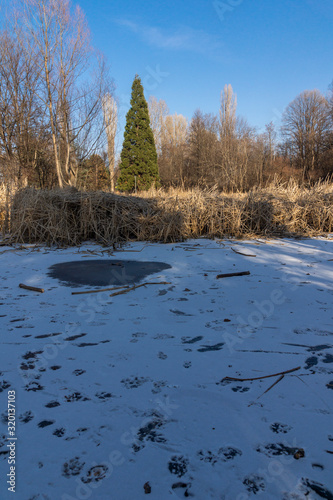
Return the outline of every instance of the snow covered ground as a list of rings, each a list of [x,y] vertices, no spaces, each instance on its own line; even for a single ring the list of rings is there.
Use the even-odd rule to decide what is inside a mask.
[[[319,238],[299,240],[215,241],[203,239],[176,244],[129,244],[112,256],[121,259],[165,262],[173,267],[144,280],[171,282],[167,285],[146,286],[112,298],[109,292],[82,295],[71,295],[88,287],[71,288],[47,275],[51,264],[83,259],[104,259],[109,256],[97,244],[65,249],[30,248],[18,250],[2,247],[0,254],[2,286],[0,312],[0,498],[24,500],[128,500],[181,498],[243,500],[254,498],[291,500],[333,498],[333,430],[332,407],[333,384],[332,317],[333,240]],[[13,395],[15,390],[16,440],[8,439],[7,402]],[[296,372],[250,381],[222,380],[226,377],[256,378],[297,368]],[[10,456],[15,459],[15,495],[9,491]],[[250,275],[217,279],[216,274],[249,271]],[[19,283],[45,288],[44,294],[18,288]]]

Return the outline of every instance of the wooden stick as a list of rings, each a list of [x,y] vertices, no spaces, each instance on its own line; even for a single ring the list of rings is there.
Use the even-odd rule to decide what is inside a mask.
[[[252,378],[243,378],[225,377],[221,380],[221,382],[225,380],[236,381],[242,381],[240,382],[246,381],[250,381],[259,380],[276,376],[283,375],[299,370],[301,368],[300,366],[289,370],[288,370],[276,373],[269,375]]]
[[[36,287],[34,287],[27,285],[21,283],[20,285],[19,283],[19,287],[25,289],[41,293],[44,293],[44,289]]]
[[[252,254],[247,254],[236,250],[231,247],[231,249],[234,253],[249,257],[256,257],[256,255]]]
[[[235,276],[239,276],[250,275],[250,272],[248,271],[244,271],[246,272],[239,272],[223,274],[220,274],[216,276],[217,279],[231,277]]]
[[[171,282],[146,282],[146,283],[135,285],[132,287],[125,290],[121,290],[121,291],[110,294],[110,298],[111,297],[122,294],[128,293],[128,292],[140,287],[148,285],[162,285],[171,284]]]
[[[72,292],[72,295],[86,294],[103,292],[108,291],[117,290],[125,288],[129,288],[129,285],[124,285],[124,286],[108,288],[95,290],[85,291],[76,292]]]
[[[270,390],[278,383],[284,378],[284,374],[282,375],[267,389],[260,395],[255,399],[258,400],[260,398]],[[252,406],[254,403],[255,402],[248,404],[248,407]]]

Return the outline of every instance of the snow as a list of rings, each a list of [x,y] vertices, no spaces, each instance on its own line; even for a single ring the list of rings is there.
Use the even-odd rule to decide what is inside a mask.
[[[48,276],[48,268],[55,263],[108,257],[101,247],[90,243],[79,248],[55,249],[31,246],[1,249],[2,291],[0,310],[1,341],[0,362],[0,499],[13,498],[6,482],[9,471],[8,456],[7,399],[8,391],[16,390],[16,498],[20,500],[71,500],[75,499],[126,500],[183,498],[247,500],[258,496],[265,499],[333,498],[332,456],[333,446],[332,406],[333,385],[332,316],[333,241],[328,238],[243,241],[200,239],[177,244],[154,244],[130,243],[113,254],[116,259],[165,262],[173,267],[148,277],[145,281],[168,281],[171,285],[151,285],[112,297],[109,292],[73,296],[71,291],[83,291],[90,287],[71,288]],[[227,381],[223,377],[254,378],[297,368],[271,387],[281,376],[248,381]],[[216,274],[249,271],[251,275],[218,279]],[[18,288],[19,283],[45,288],[44,294]],[[147,481],[152,490],[147,498],[144,486]],[[305,457],[293,458],[298,450],[304,450]]]

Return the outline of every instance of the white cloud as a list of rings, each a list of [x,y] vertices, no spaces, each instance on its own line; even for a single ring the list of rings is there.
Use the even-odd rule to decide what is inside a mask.
[[[181,26],[176,30],[172,32],[168,32],[157,27],[141,25],[126,19],[119,19],[116,23],[135,33],[144,41],[149,44],[158,48],[177,50],[182,50],[211,55],[216,54],[224,46],[219,38],[202,30],[195,30],[187,26]]]

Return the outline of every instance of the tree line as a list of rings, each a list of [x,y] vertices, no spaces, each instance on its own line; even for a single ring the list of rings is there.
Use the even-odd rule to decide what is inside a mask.
[[[75,186],[80,189],[135,191],[154,186],[190,188],[196,186],[207,188],[215,187],[225,191],[247,190],[255,186],[263,186],[275,177],[286,180],[292,177],[307,184],[333,174],[333,85],[325,96],[317,90],[305,90],[287,106],[283,114],[281,127],[277,129],[273,122],[266,125],[264,132],[259,132],[243,118],[237,115],[237,99],[231,85],[225,85],[221,93],[218,114],[205,113],[198,108],[190,120],[179,114],[170,114],[166,103],[152,96],[146,102],[140,78],[136,75],[133,82],[131,106],[127,115],[123,146],[120,156],[116,158],[115,146],[118,118],[114,85],[103,55],[93,48],[87,23],[83,13],[79,7],[73,8],[69,0],[19,0],[10,10],[0,28],[0,182],[18,187],[29,185],[44,188]]]
[[[317,90],[304,91],[291,102],[284,111],[279,129],[271,122],[265,126],[264,132],[259,133],[243,118],[237,116],[237,99],[231,85],[225,85],[221,93],[220,107],[218,115],[203,113],[200,109],[196,110],[190,122],[180,114],[169,115],[166,103],[151,96],[149,103],[150,117],[158,154],[159,175],[163,186],[182,186],[186,188],[195,186],[210,187],[215,186],[224,191],[247,190],[255,186],[263,186],[277,177],[281,180],[288,180],[291,176],[300,182],[308,184],[332,175],[333,171],[333,86],[326,96]]]

